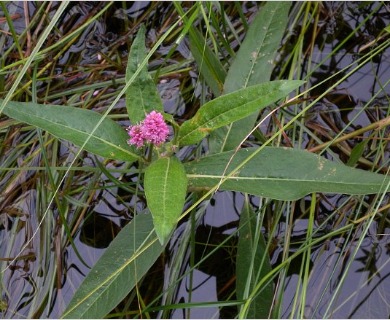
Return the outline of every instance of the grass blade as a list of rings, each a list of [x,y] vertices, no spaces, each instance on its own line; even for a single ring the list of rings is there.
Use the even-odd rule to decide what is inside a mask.
[[[209,85],[214,95],[218,96],[222,93],[224,80],[225,82],[226,73],[219,59],[209,47],[206,42],[206,40],[200,32],[196,28],[193,24],[188,29],[189,33],[190,47],[191,52],[195,59],[198,65],[200,72],[208,85]],[[175,3],[174,1],[175,8],[183,18],[183,20],[186,26],[190,24],[190,20],[184,16],[184,12],[182,7],[180,3]],[[196,5],[200,6],[203,4],[199,3]]]
[[[257,221],[257,216],[250,207],[248,197],[246,197],[240,217],[239,233],[240,235],[238,245],[237,262],[237,283],[236,287],[238,300],[245,300],[256,285],[258,281],[271,271],[271,266],[267,248],[264,238],[260,230],[261,227]],[[272,282],[264,287],[260,295],[256,296],[251,303],[246,317],[252,319],[268,319],[272,305],[274,290]]]

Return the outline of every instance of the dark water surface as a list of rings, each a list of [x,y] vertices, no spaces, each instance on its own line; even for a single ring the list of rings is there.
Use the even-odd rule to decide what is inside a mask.
[[[41,317],[57,318],[61,314],[79,285],[113,238],[132,216],[128,209],[135,204],[142,209],[142,201],[128,197],[117,186],[107,189],[102,188],[88,208],[75,240],[75,244],[84,260],[82,264],[70,245],[63,249],[62,262],[49,260],[56,248],[50,245],[50,239],[41,239],[46,232],[39,232],[22,254],[31,254],[31,259],[18,260],[2,274],[2,298],[9,306],[3,317],[33,317],[31,301],[37,290],[58,284],[55,295],[41,298],[50,301]],[[348,252],[352,252],[358,240],[338,237],[312,250],[311,279],[305,312],[307,318],[321,318],[330,302],[340,281],[345,281],[331,310],[333,318],[387,318],[390,314],[390,230],[388,222],[382,224],[374,221],[344,280],[340,278],[349,258],[339,254],[344,243],[349,242]],[[390,78],[390,48],[340,84],[337,90],[319,102],[307,116],[313,127],[317,126],[326,131],[341,131],[352,118],[354,127],[365,126],[388,115],[390,88],[385,88],[386,95],[378,95],[371,103],[374,108],[362,112],[362,108]],[[133,2],[124,8],[121,3],[114,4],[109,15],[105,15],[87,28],[59,61],[64,65],[84,66],[99,62],[99,54],[110,52],[112,44],[128,33],[124,21],[136,21],[152,6],[156,7],[145,20],[148,24],[147,43],[153,43],[161,29],[164,13],[170,12],[170,4],[152,4],[148,2]],[[316,40],[311,62],[306,59],[302,62],[302,78],[317,66],[362,20],[378,3],[362,6],[356,3],[328,2],[323,4],[323,20],[318,22],[320,33]],[[1,206],[0,257],[14,257],[38,228],[42,217],[42,208],[37,208],[36,190],[21,187],[19,196],[13,197],[12,207],[19,210],[12,215]],[[193,274],[191,302],[218,301],[234,292],[236,237],[229,239],[230,250],[221,250],[202,264]],[[242,194],[231,192],[217,192],[206,209],[197,233],[197,243],[218,244],[225,240],[237,227],[243,200]],[[352,37],[344,48],[313,72],[310,81],[314,85],[355,61],[364,45],[373,40],[384,27],[390,23],[390,7],[384,7]],[[195,67],[186,76],[174,75],[160,80],[158,86],[164,105],[165,111],[186,119],[194,104],[199,103],[201,91]],[[299,276],[301,262],[298,256],[291,265],[283,303],[283,317],[289,317],[297,288],[302,280]],[[317,226],[334,213],[349,197],[328,195],[323,197],[316,214]],[[63,29],[82,20],[99,3],[73,2],[63,20]],[[191,318],[229,318],[237,312],[235,308],[211,308],[191,309]],[[298,248],[307,233],[308,216],[303,213],[294,219],[291,249]],[[276,244],[271,253],[271,262],[275,267],[281,259],[286,222],[281,222],[276,236],[273,240]],[[188,43],[185,38],[176,49],[171,63],[179,61],[193,65]],[[169,267],[156,264],[153,275],[148,275],[150,281],[162,286]],[[177,303],[188,302],[189,275],[183,279],[177,295]],[[164,44],[150,63],[152,69],[157,69],[172,45]],[[252,19],[259,5],[249,2],[244,4],[248,21]],[[22,186],[35,174],[24,171],[14,185]],[[296,202],[297,213],[310,207],[310,197]],[[64,237],[44,219],[40,230],[51,230],[55,237]],[[332,148],[332,153],[323,154],[328,158],[344,160],[345,156]],[[322,230],[318,229],[318,235],[324,234],[336,225],[333,218]],[[196,257],[201,258],[209,248],[200,244],[196,249]],[[125,44],[115,49],[118,55],[126,57],[128,49]],[[185,318],[188,314],[180,309],[172,313],[171,318]],[[310,147],[310,137],[304,132],[301,148]],[[18,235],[11,251],[7,241],[15,231]],[[45,261],[50,278],[44,277],[39,261]],[[23,13],[19,5],[10,3],[8,10]],[[117,70],[105,70],[101,75],[110,79]],[[175,236],[179,236],[186,226],[185,220],[178,227]],[[76,175],[74,182],[82,187],[91,181],[78,180]],[[117,178],[132,180],[135,176],[130,174],[123,177],[118,173]],[[95,164],[94,157],[86,157],[85,164]],[[79,81],[89,75],[80,73],[73,81]],[[116,169],[125,168],[124,164],[108,164]],[[16,25],[23,31],[24,23],[21,19]],[[48,214],[59,216],[54,206]],[[252,203],[257,206],[261,201],[253,196]],[[30,165],[39,167],[39,159],[35,159]],[[280,59],[287,59],[287,52],[282,51]],[[62,156],[71,158],[66,147]],[[110,180],[103,175],[101,179],[109,185]],[[115,109],[124,109],[124,100]],[[324,87],[318,87],[314,95],[323,91]],[[29,2],[31,15],[36,8]],[[65,72],[58,66],[59,77]],[[118,200],[118,196],[128,201],[124,203]],[[183,265],[183,273],[190,267]],[[55,269],[58,264],[62,266],[60,271]],[[2,262],[2,271],[8,263]],[[328,280],[331,276],[334,280],[329,285]],[[11,44],[6,42],[3,51]],[[274,75],[281,71],[276,67]],[[129,125],[124,119],[122,125]],[[389,147],[385,153],[389,157]],[[169,246],[174,250],[176,244]]]

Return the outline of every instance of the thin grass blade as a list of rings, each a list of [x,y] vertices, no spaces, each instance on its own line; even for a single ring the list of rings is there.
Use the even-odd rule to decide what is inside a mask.
[[[184,11],[180,3],[175,3],[174,1],[175,8],[183,18],[183,20],[187,27],[190,23],[191,24],[188,30],[189,32],[189,38],[190,48],[191,52],[194,57],[200,71],[205,81],[210,87],[215,96],[219,96],[222,92],[223,88],[223,84],[226,76],[226,72],[221,63],[220,60],[209,47],[204,37],[196,28],[184,14]],[[196,5],[200,6],[203,4],[199,3]]]
[[[237,261],[237,278],[236,282],[237,296],[237,300],[245,300],[256,285],[258,281],[271,271],[271,265],[264,237],[261,232],[257,217],[250,206],[248,197],[246,197],[242,211],[240,215],[239,232],[240,235],[238,244]],[[269,318],[270,312],[272,306],[274,290],[272,283],[265,286],[262,291],[251,303],[246,317],[249,319],[265,319]]]

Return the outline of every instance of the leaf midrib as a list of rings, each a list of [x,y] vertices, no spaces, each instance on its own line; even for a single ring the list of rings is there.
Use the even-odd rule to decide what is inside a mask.
[[[170,163],[171,159],[169,158],[167,158],[167,165],[164,178],[163,187],[163,207],[163,213],[164,219],[166,215],[166,201],[168,192],[167,191],[168,184],[167,182],[169,174]],[[165,218],[164,220],[165,222]]]
[[[280,181],[303,182],[312,182],[328,184],[330,183],[334,184],[349,185],[363,185],[367,186],[372,185],[378,185],[378,183],[373,182],[369,183],[359,182],[337,181],[329,181],[308,179],[288,178],[283,178],[263,177],[259,177],[237,176],[232,176],[230,177],[218,175],[209,175],[191,174],[187,174],[187,177],[191,179],[199,179],[203,178],[210,179],[233,180],[261,180]],[[383,181],[385,181],[385,177]]]

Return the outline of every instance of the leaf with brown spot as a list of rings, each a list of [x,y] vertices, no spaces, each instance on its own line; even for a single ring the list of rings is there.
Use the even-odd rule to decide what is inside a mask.
[[[359,169],[352,168],[343,164],[330,161],[310,152],[291,148],[265,147],[258,152],[258,148],[241,149],[236,153],[229,151],[205,157],[198,161],[186,163],[185,168],[189,181],[189,188],[212,188],[220,184],[219,190],[227,190],[238,191],[260,196],[283,200],[297,200],[312,192],[350,194],[361,195],[387,192],[386,188],[390,183],[390,178],[387,176]]]

